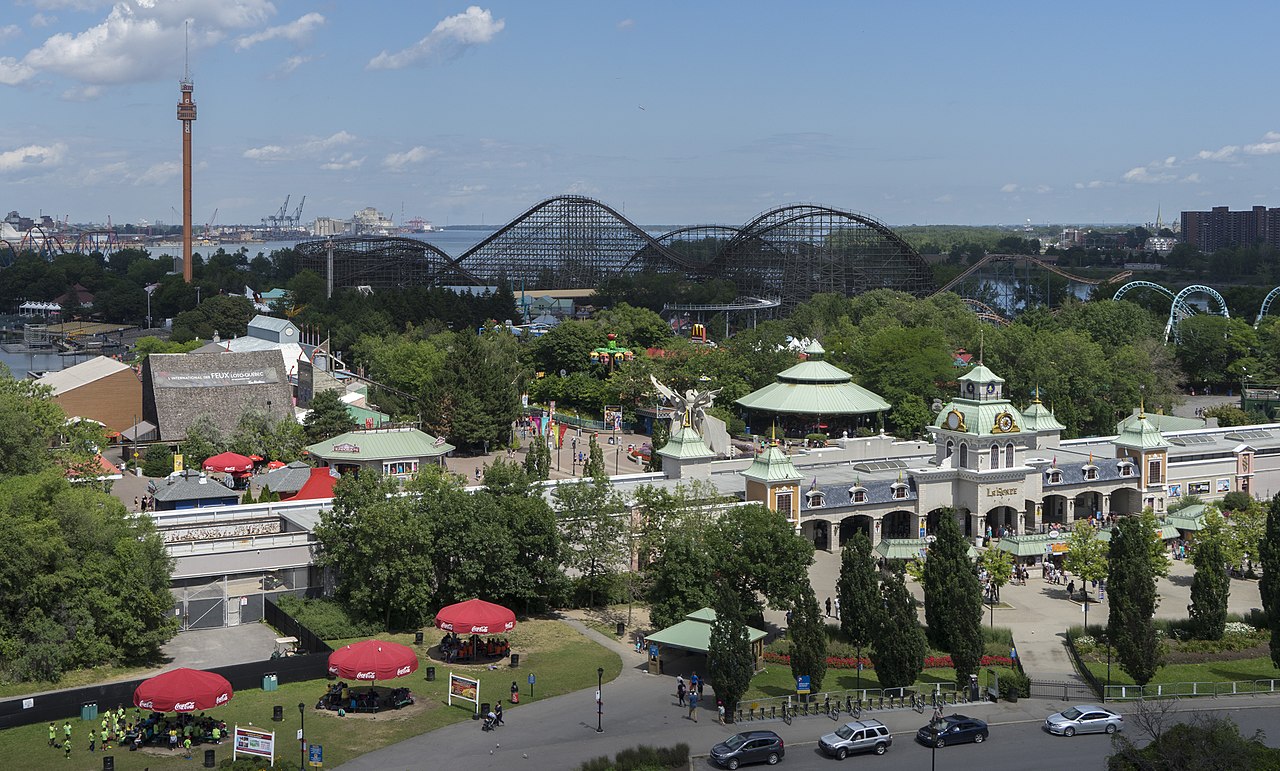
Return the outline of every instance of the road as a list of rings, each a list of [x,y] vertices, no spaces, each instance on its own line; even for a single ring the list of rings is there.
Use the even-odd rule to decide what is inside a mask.
[[[877,764],[869,767],[909,771],[920,771],[980,768],[984,771],[1024,771],[1029,768],[1056,769],[1102,769],[1112,751],[1110,739],[1104,735],[1081,735],[1071,738],[1052,736],[1043,731],[1039,721],[1020,721],[1008,723],[993,723],[988,741],[980,745],[968,744],[934,750],[914,742],[914,731],[894,732],[894,744],[883,759],[872,756],[850,758],[846,764]],[[1235,721],[1246,736],[1259,729],[1267,733],[1267,745],[1280,745],[1280,706],[1261,707],[1253,705],[1243,708],[1196,711],[1193,705],[1183,705],[1181,721],[1187,720],[1190,713],[1223,715]],[[815,738],[787,742],[787,754],[780,766],[789,769],[828,769],[839,766],[839,762],[823,755],[818,749]],[[705,757],[696,757],[693,767],[697,769],[719,768]],[[836,724],[823,720],[821,729],[814,723],[805,723],[812,728],[811,734],[830,729]],[[1062,708],[1062,702],[1041,701],[1047,714],[1052,709]],[[921,716],[915,716],[917,724],[926,722]],[[779,731],[786,740],[791,731]]]

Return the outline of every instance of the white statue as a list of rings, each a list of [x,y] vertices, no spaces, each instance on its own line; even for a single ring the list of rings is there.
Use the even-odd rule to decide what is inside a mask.
[[[699,427],[705,419],[707,409],[713,404],[714,398],[722,389],[717,389],[706,391],[698,391],[694,389],[687,389],[683,396],[660,382],[654,376],[650,374],[651,381],[660,394],[665,397],[681,418],[681,427]]]

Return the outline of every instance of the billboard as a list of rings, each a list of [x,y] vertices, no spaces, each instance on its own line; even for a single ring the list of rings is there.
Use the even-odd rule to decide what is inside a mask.
[[[274,733],[251,728],[246,728],[235,725],[233,735],[233,759],[241,755],[268,758],[274,765]]]
[[[274,369],[262,368],[197,372],[190,373],[156,370],[152,372],[152,382],[156,388],[201,388],[271,384],[280,383],[278,372]]]

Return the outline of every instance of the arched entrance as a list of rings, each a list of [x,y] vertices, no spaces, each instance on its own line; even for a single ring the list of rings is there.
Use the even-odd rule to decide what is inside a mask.
[[[1074,521],[1078,521],[1087,520],[1096,516],[1101,516],[1102,510],[1102,497],[1100,493],[1094,492],[1084,492],[1075,496],[1074,501]]]
[[[801,533],[813,544],[815,549],[826,550],[830,548],[831,523],[825,520],[813,519],[802,522],[801,527]]]
[[[847,517],[839,522],[838,537],[839,544],[842,548],[849,538],[853,537],[856,532],[861,531],[874,546],[875,540],[873,533],[873,517],[859,514]]]
[[[1112,492],[1109,496],[1110,512],[1115,515],[1140,513],[1143,507],[1140,492],[1135,488],[1121,488]]]
[[[946,508],[938,508],[928,512],[926,516],[926,527],[928,536],[936,533],[941,516],[950,516],[958,522],[962,519],[954,509]],[[963,531],[963,523],[961,527]]]
[[[986,525],[991,535],[998,537],[1017,534],[1018,522],[1018,511],[1010,506],[998,506],[989,510],[986,515]]]
[[[1067,522],[1068,500],[1065,495],[1053,494],[1045,496],[1041,507],[1042,511],[1041,521],[1045,525],[1063,525]]]
[[[889,539],[906,539],[918,537],[914,512],[898,510],[886,514],[883,519],[882,538]]]

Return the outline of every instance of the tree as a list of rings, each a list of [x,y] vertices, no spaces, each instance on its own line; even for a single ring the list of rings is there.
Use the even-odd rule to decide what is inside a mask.
[[[736,711],[738,702],[748,689],[755,670],[755,664],[746,623],[735,592],[722,582],[715,608],[717,617],[712,624],[709,643],[709,680],[731,721]]]
[[[330,389],[315,394],[309,405],[310,411],[306,416],[303,423],[308,441],[313,444],[347,432],[356,429],[356,423],[352,418],[338,391]]]
[[[1230,583],[1224,547],[1226,536],[1223,530],[1225,524],[1217,512],[1211,512],[1206,518],[1206,525],[1195,542],[1192,558],[1195,569],[1191,587],[1191,604],[1188,608],[1191,626],[1196,638],[1204,640],[1221,640],[1225,630]]]
[[[859,530],[846,542],[841,555],[841,570],[837,588],[842,610],[840,621],[841,629],[859,652],[871,642],[875,625],[874,610],[878,605],[879,591],[870,542],[865,533]]]
[[[1013,572],[1013,558],[1009,552],[996,548],[987,548],[980,558],[980,565],[986,570],[990,584],[994,589],[994,597],[998,602],[1001,588],[1011,580]]]
[[[1160,535],[1161,525],[1152,507],[1148,506],[1139,515],[1144,531],[1150,535],[1147,545],[1147,557],[1150,564],[1153,579],[1159,577],[1167,577],[1169,572],[1169,558],[1168,551]]]
[[[797,535],[788,521],[764,505],[753,503],[729,508],[722,512],[709,528],[707,553],[711,563],[722,577],[732,577],[741,599],[744,614],[751,618],[761,615],[759,596],[773,609],[788,609],[794,598],[794,588],[807,580],[808,569],[813,560],[813,545]]]
[[[1198,714],[1193,716],[1190,723],[1177,723],[1161,731],[1142,747],[1126,735],[1117,735],[1113,738],[1115,751],[1108,759],[1107,771],[1146,771],[1150,769],[1190,769],[1194,768],[1280,770],[1280,750],[1265,745],[1265,736],[1261,730],[1248,737],[1242,735],[1237,725],[1230,719],[1222,716]]]
[[[1270,641],[1270,654],[1274,665],[1280,668],[1280,493],[1277,493],[1269,503],[1264,537],[1261,543],[1259,552],[1261,559],[1263,574],[1260,580],[1260,591],[1263,608],[1266,613],[1271,634]]]
[[[142,468],[144,476],[153,477],[166,477],[173,471],[173,454],[168,445],[160,444],[154,444],[146,449]]]
[[[1160,665],[1160,651],[1153,620],[1157,597],[1150,545],[1156,534],[1142,517],[1128,516],[1120,519],[1112,532],[1108,558],[1108,587],[1109,612],[1107,637],[1116,645],[1116,653],[1122,668],[1139,686],[1148,683]]]
[[[1098,537],[1098,530],[1086,520],[1076,522],[1071,533],[1068,543],[1068,550],[1064,563],[1066,569],[1081,579],[1081,588],[1088,602],[1087,589],[1090,583],[1099,581],[1107,577],[1108,565],[1108,544]]]
[[[524,467],[531,480],[544,481],[549,478],[550,466],[550,450],[545,436],[536,434],[531,437],[526,453]]]
[[[211,457],[223,451],[225,443],[225,439],[212,416],[204,414],[197,417],[188,428],[186,438],[179,446],[184,456],[184,466],[191,468],[199,468],[207,458]]]
[[[603,456],[603,452],[598,443],[596,433],[590,435],[587,459],[583,467],[583,475],[590,477],[607,477]]]
[[[919,624],[914,599],[906,587],[901,573],[895,572],[882,582],[880,604],[874,608],[875,632],[870,656],[882,689],[912,686],[922,671],[927,645],[924,633]]]
[[[594,605],[597,591],[602,588],[602,578],[614,573],[627,555],[628,545],[624,537],[627,531],[623,505],[606,478],[599,477],[581,481],[557,485],[553,493],[554,504],[568,550],[566,564],[579,572],[588,591],[589,604]]]
[[[662,629],[682,621],[688,613],[712,605],[715,598],[710,566],[701,543],[691,534],[680,532],[665,538],[661,551],[644,568],[649,588],[645,595],[650,605],[650,621],[655,628]],[[735,599],[735,605],[741,610],[740,600]]]
[[[650,455],[645,464],[645,472],[652,472],[662,471],[662,458],[657,451],[666,445],[669,440],[670,434],[668,421],[659,417],[654,419],[650,441]]]
[[[969,545],[959,528],[954,510],[947,508],[938,513],[934,542],[930,544],[923,570],[926,624],[930,641],[935,647],[951,653],[959,682],[967,682],[968,675],[977,672],[981,660],[983,641],[981,629],[982,611],[982,590],[968,554]]]
[[[1224,540],[1223,545],[1226,561],[1229,566],[1241,566],[1256,561],[1260,553],[1259,549],[1265,533],[1267,515],[1264,505],[1260,501],[1252,500],[1249,505],[1229,510],[1229,523],[1223,528]],[[1225,508],[1225,498],[1223,504]]]
[[[899,398],[895,399],[894,406],[889,417],[890,422],[894,427],[894,435],[906,439],[913,439],[922,435],[933,418],[932,414],[922,398],[912,394],[904,394]]]
[[[510,333],[494,328],[481,336],[467,331],[456,333],[443,366],[421,390],[420,402],[424,424],[436,435],[448,436],[463,446],[478,448],[488,445],[497,446],[507,441],[511,425],[520,415],[516,384],[519,380],[519,361]]]
[[[796,588],[792,620],[788,632],[792,642],[790,654],[790,666],[793,677],[809,676],[812,691],[819,691],[825,677],[827,637],[824,619],[812,586],[806,578]]]

